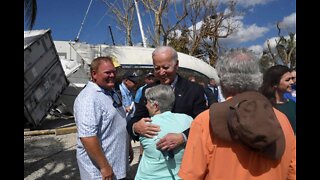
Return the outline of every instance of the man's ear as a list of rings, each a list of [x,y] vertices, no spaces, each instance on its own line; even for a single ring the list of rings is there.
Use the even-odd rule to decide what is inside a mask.
[[[93,82],[95,82],[97,73],[96,72],[95,70],[92,70],[91,74],[91,78]]]
[[[177,60],[175,66],[176,71],[177,70],[179,66],[179,60]]]

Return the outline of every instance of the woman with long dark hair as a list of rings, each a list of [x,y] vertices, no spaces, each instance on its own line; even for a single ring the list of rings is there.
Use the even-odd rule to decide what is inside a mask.
[[[275,108],[284,113],[288,118],[294,131],[295,134],[296,132],[296,104],[293,100],[284,98],[284,93],[289,92],[291,92],[292,88],[293,83],[294,85],[293,78],[294,78],[291,73],[290,69],[286,66],[282,65],[276,65],[271,67],[267,70],[263,76],[263,81],[262,85],[260,89],[261,93],[265,95],[268,98]]]

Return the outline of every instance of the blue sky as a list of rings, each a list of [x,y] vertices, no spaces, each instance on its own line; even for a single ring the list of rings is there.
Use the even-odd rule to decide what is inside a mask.
[[[238,18],[240,27],[237,33],[222,42],[227,47],[249,47],[260,52],[266,40],[277,36],[276,23],[280,21],[285,27],[283,33],[285,34],[289,31],[295,32],[296,26],[295,18],[296,14],[296,0],[238,0],[238,6],[240,9],[245,8],[245,15]],[[91,0],[56,0],[52,1],[44,0],[37,0],[37,6],[38,8],[36,22],[33,29],[46,29],[50,28],[52,32],[52,36],[54,40],[74,40],[78,33],[82,22],[89,4]],[[80,35],[80,41],[86,42],[92,44],[97,44],[101,43],[112,44],[111,36],[107,25],[111,25],[116,45],[125,45],[125,35],[117,27],[116,20],[105,4],[100,0],[93,0],[92,4]],[[151,26],[150,14],[145,12],[140,3],[140,8],[145,34],[147,34],[147,26]],[[141,43],[141,35],[137,23],[133,33],[133,44]],[[220,0],[222,3],[228,0]],[[116,2],[116,0],[111,0],[111,2]]]

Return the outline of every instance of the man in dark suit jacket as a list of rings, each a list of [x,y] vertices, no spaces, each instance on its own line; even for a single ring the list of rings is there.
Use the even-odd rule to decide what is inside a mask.
[[[183,78],[176,73],[179,66],[178,63],[178,56],[176,51],[172,47],[166,46],[163,46],[156,48],[152,54],[154,68],[154,72],[155,76],[159,79],[161,84],[165,84],[169,85],[173,88],[175,95],[175,102],[173,107],[172,112],[177,113],[184,113],[189,115],[195,118],[198,114],[207,109],[206,102],[204,95],[204,88],[197,84],[189,81]],[[145,105],[145,98],[144,93],[147,88],[152,86],[156,84],[150,84],[145,87],[142,92],[142,96],[139,102],[135,104],[136,110],[132,119],[128,122],[127,126],[127,130],[130,135],[134,140],[138,140],[140,135],[151,138],[157,135],[160,130],[160,127],[149,122],[151,122],[148,111]],[[189,129],[180,134],[174,133],[170,133],[165,136],[159,140],[157,144],[157,148],[163,150],[172,150],[176,147],[182,144],[187,140]]]
[[[214,95],[212,90],[201,80],[198,82],[202,87],[203,85],[205,95],[206,103],[207,101],[207,106],[210,107],[211,105],[212,104],[216,102],[218,102],[216,97]]]
[[[211,89],[207,86],[205,88],[204,86],[204,91],[207,98],[208,107],[209,107],[214,103],[218,102],[217,98]]]
[[[217,91],[219,91],[218,87],[214,78],[210,78],[209,82],[208,87],[212,92],[214,96],[215,99],[218,100],[218,96],[219,92]]]

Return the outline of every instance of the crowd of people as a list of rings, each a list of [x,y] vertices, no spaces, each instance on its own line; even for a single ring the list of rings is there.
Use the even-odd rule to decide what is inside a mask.
[[[277,179],[296,179],[296,110],[295,71],[283,65],[277,65],[270,68],[262,75],[256,56],[250,51],[242,49],[236,50],[219,57],[215,66],[219,79],[210,78],[207,82],[202,80],[198,81],[193,75],[188,78],[178,75],[179,60],[177,51],[169,46],[159,46],[152,52],[153,71],[144,75],[144,84],[138,88],[139,76],[133,71],[127,71],[123,77],[120,85],[115,84],[116,70],[111,57],[98,57],[93,60],[90,67],[91,79],[75,100],[74,109],[74,114],[78,132],[77,143],[77,160],[82,180],[100,179],[115,180],[128,179],[128,168],[133,159],[131,141],[139,141],[141,146],[141,158],[134,180],[172,179],[199,180],[209,180],[220,179],[224,180]]]

